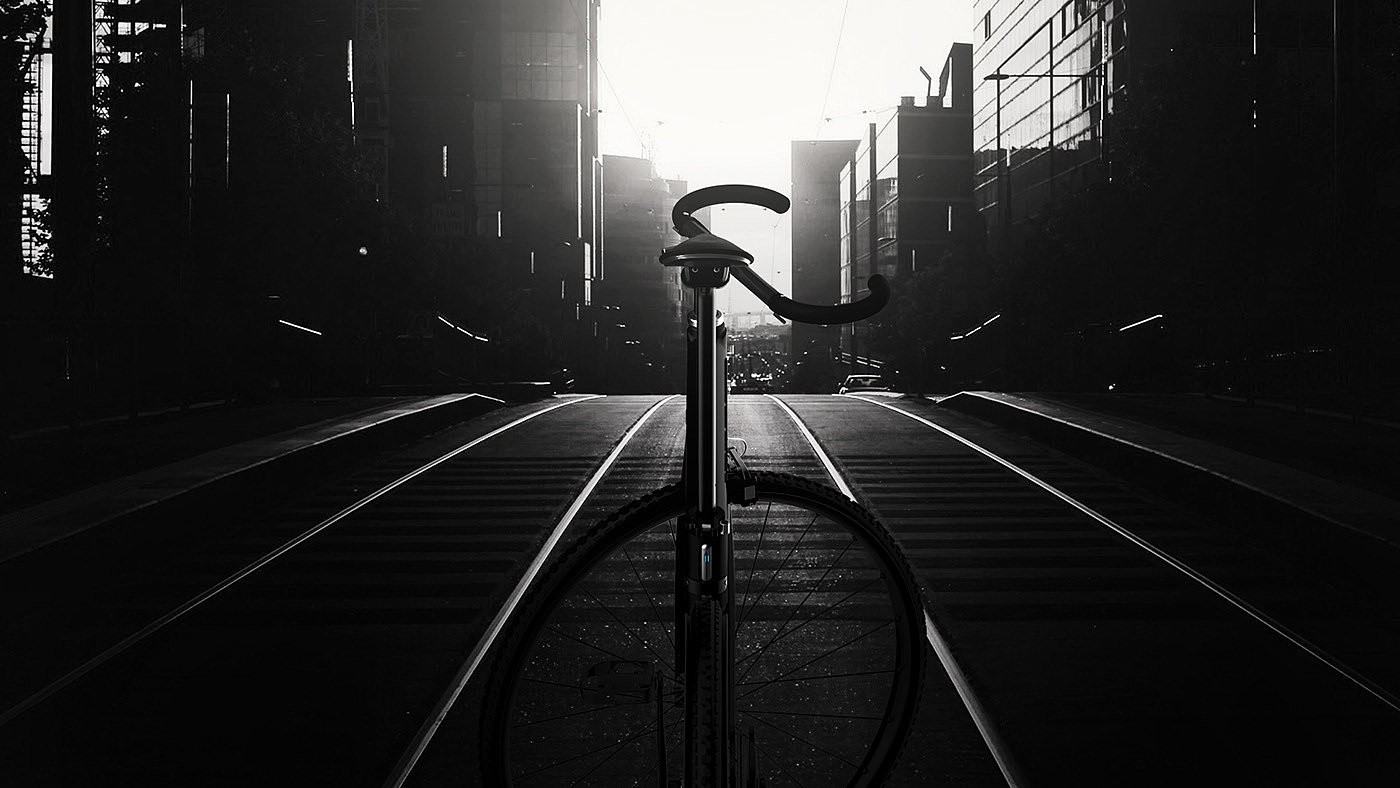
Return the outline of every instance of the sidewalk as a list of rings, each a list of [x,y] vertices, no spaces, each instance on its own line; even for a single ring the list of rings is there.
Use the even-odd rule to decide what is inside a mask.
[[[249,405],[208,403],[185,410],[170,409],[143,414],[136,418],[109,418],[67,427],[53,427],[18,433],[0,441],[0,514],[27,507],[92,485],[237,443],[326,420],[389,407],[413,398],[404,396],[382,397],[352,397],[295,399]]]
[[[1347,415],[1322,411],[1299,411],[1293,407],[1260,401],[1252,405],[1239,398],[1207,397],[1202,395],[1104,394],[1042,394],[1040,398],[1165,429],[1181,435],[1198,438],[1316,475],[1383,495],[1395,496],[1400,468],[1400,413],[1385,421],[1375,420],[1354,421]]]
[[[1074,453],[1126,465],[1155,479],[1177,478],[1192,486],[1241,491],[1272,512],[1281,507],[1345,533],[1355,549],[1400,548],[1400,502],[1394,496],[1400,433],[1386,427],[1189,396],[1134,397],[1130,396],[1011,394],[991,392],[962,392],[941,400],[938,405],[1016,428]]]
[[[39,489],[60,491],[0,516],[0,563],[89,529],[179,499],[199,499],[203,505],[217,506],[220,499],[257,490],[255,483],[292,466],[306,467],[333,452],[337,454],[414,436],[495,408],[499,400],[479,394],[451,394],[434,396],[295,401],[240,409],[213,409],[152,422],[125,422],[106,429],[41,434],[6,442],[3,448],[5,463],[33,485],[25,491],[33,497]],[[4,476],[7,488],[13,485],[8,467]]]

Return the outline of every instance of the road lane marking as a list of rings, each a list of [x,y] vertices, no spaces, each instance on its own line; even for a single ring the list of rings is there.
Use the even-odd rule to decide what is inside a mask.
[[[195,609],[284,554],[398,487],[487,440],[534,418],[562,407],[602,396],[598,395],[584,395],[571,398],[530,413],[467,443],[414,470],[350,505],[293,539],[260,558],[100,653],[0,715],[0,728],[26,711]]]
[[[924,609],[925,635],[988,748],[1003,777],[1011,788],[1027,784],[991,717],[975,694],[965,673],[955,659],[945,638],[935,625],[929,612]],[[781,407],[797,426],[841,493],[853,501],[858,500],[829,457],[803,422],[789,406],[774,395],[768,394],[769,398]]]
[[[589,480],[562,517],[474,648],[453,678],[446,694],[442,696],[385,783],[386,788],[400,788],[405,782],[440,726],[468,683],[551,553],[590,495],[618,458],[623,450],[653,414],[663,406],[679,396],[673,394],[658,401],[641,416],[622,437],[612,451]]]
[[[857,500],[853,492],[836,468],[830,457],[821,449],[814,436],[802,421],[788,405],[773,394],[764,395],[777,404],[792,420],[815,453],[840,493],[855,503]]]
[[[902,409],[877,401],[849,395],[841,395],[885,408],[921,423],[955,440],[1018,475],[1104,526],[1192,580],[1247,616],[1255,620],[1393,710],[1400,711],[1400,699],[1388,690],[1353,669],[1321,648],[1227,589],[1201,574],[1141,537],[1020,467],[942,426]]]

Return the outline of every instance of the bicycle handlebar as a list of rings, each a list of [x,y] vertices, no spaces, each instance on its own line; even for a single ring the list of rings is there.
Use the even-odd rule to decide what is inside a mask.
[[[889,302],[890,290],[887,280],[881,275],[872,275],[868,282],[870,294],[857,302],[834,305],[819,305],[797,302],[783,295],[746,265],[729,266],[730,273],[781,318],[809,324],[830,325],[855,322],[876,314]],[[741,203],[761,206],[780,214],[789,210],[791,202],[785,195],[763,187],[739,184],[726,184],[702,188],[687,194],[678,200],[672,211],[673,224],[679,233],[690,238],[709,231],[692,213],[703,208],[724,203]]]
[[[672,215],[673,223],[686,237],[693,237],[694,233],[686,233],[683,228],[687,222],[683,221],[702,208],[725,203],[741,203],[761,206],[780,214],[787,212],[790,207],[790,201],[785,195],[763,187],[739,184],[724,184],[703,188],[690,192],[679,199],[673,208]]]
[[[745,266],[736,266],[729,269],[732,275],[758,297],[779,317],[807,324],[828,325],[851,323],[870,317],[879,312],[889,302],[890,290],[887,280],[881,275],[872,275],[868,281],[870,294],[859,301],[835,305],[819,305],[797,302],[783,295],[770,285],[751,269]]]

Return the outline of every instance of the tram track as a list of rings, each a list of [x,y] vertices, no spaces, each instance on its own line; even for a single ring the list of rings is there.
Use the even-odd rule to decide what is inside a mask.
[[[1296,779],[1289,757],[1246,766],[1258,749],[1308,745],[1316,768],[1323,752],[1367,777],[1400,773],[1390,747],[1378,747],[1375,730],[1400,731],[1394,703],[1395,658],[1400,652],[1395,619],[1326,585],[1292,573],[1290,565],[1258,550],[1238,535],[1076,461],[966,418],[951,426],[873,398],[854,398],[924,424],[923,434],[879,455],[843,449],[856,443],[847,430],[816,430],[846,476],[898,535],[930,591],[935,613],[996,716],[1006,722],[1010,745],[1038,781],[1100,777],[1122,780],[1242,776]],[[1141,772],[1141,760],[1184,744],[1202,760],[1194,767],[1170,761],[1154,776]],[[1121,751],[1076,763],[1076,743],[1063,730],[1114,743]],[[1121,731],[1145,728],[1176,727],[1157,746],[1125,739]],[[806,419],[830,426],[819,398],[788,398]],[[1291,702],[1331,721],[1325,725],[1277,705]],[[1214,760],[1229,761],[1223,773],[1201,765]],[[859,415],[867,434],[876,416]],[[1266,677],[1281,682],[1269,698]],[[1180,697],[1163,697],[1165,687],[1175,688]],[[1237,697],[1240,709],[1221,701]]]
[[[0,774],[34,777],[23,784],[73,784],[72,774],[167,782],[173,768],[189,784],[444,784],[472,765],[471,665],[490,644],[482,639],[510,587],[524,588],[528,564],[546,561],[552,526],[564,540],[569,521],[590,523],[642,494],[678,478],[681,402],[647,398],[615,422],[592,452],[548,450],[524,454],[489,450],[487,438],[517,426],[501,414],[472,444],[424,460],[421,449],[378,463],[155,572],[77,617],[90,643],[105,640],[100,662],[65,674],[0,715]],[[949,659],[967,670],[962,682],[998,730],[983,732],[1008,784],[1134,780],[1139,759],[1190,743],[1202,758],[1309,747],[1354,764],[1360,777],[1388,776],[1391,762],[1356,763],[1398,730],[1383,702],[1400,654],[1397,622],[1325,586],[1297,582],[1284,566],[1240,540],[1102,472],[966,417],[946,427],[964,437],[891,425],[930,415],[868,400],[854,426],[849,403],[830,397],[784,397],[798,423],[810,426],[816,451],[806,451],[796,437],[756,439],[749,465],[844,481],[894,529],[931,594],[929,627],[937,621]],[[1245,627],[1250,605],[1363,680],[1348,684],[1373,704],[1371,709],[1301,664],[1297,642],[1276,649]],[[965,734],[949,734],[948,697],[935,702],[912,752],[944,752],[977,761]],[[1282,730],[1265,717],[1296,713],[1295,697],[1337,729],[1329,735]],[[53,730],[82,742],[85,760],[46,783],[39,759],[63,754]],[[1287,760],[1212,773],[1219,781],[1309,774]],[[930,758],[896,784],[964,784]],[[730,406],[740,424],[758,434],[780,431],[781,422],[746,409],[759,398]],[[1199,778],[1202,772],[1179,763],[1152,764],[1161,780]],[[341,764],[307,764],[305,753],[334,751],[347,745],[356,752]],[[146,753],[153,730],[189,751]],[[487,508],[491,515],[464,531],[462,511]],[[1163,740],[1146,750],[1125,738],[1127,732]],[[1196,740],[1177,728],[1194,725],[1207,732]],[[264,771],[272,763],[295,764],[273,776]],[[1154,546],[1170,560],[1145,553],[1138,541]],[[1243,612],[1210,584],[1246,603]],[[1250,659],[1269,660],[1252,679]],[[973,446],[1025,471],[1017,474]],[[1084,739],[1110,751],[1085,753]],[[229,766],[234,751],[255,756]]]
[[[253,524],[195,558],[178,562],[93,607],[124,611],[125,621],[144,616],[148,623],[9,708],[0,722],[0,773],[25,776],[27,784],[72,784],[73,774],[137,776],[190,768],[213,782],[269,781],[268,774],[234,771],[216,776],[219,753],[251,730],[260,716],[303,703],[294,698],[317,699],[326,707],[305,722],[329,728],[311,737],[324,745],[365,740],[365,730],[378,731],[377,759],[403,734],[403,719],[427,712],[422,694],[464,651],[464,632],[479,627],[488,598],[514,572],[517,557],[541,541],[540,522],[551,522],[597,464],[599,456],[553,450],[531,457],[467,450],[552,409],[539,409],[424,464],[406,456],[346,483],[362,491],[353,502],[305,530],[303,516],[345,496],[344,490]],[[183,714],[211,729],[198,745],[158,766],[135,755],[133,729],[159,730],[177,742],[191,734],[176,722]],[[78,719],[76,733],[111,742],[121,754],[97,773],[104,748],[84,749],[52,774],[42,759],[63,752],[61,742],[43,734],[66,717]],[[200,690],[203,701],[179,699],[179,686],[190,686],[191,671],[202,672],[198,683],[231,681]],[[111,731],[109,721],[74,710],[105,707],[126,713],[122,731]],[[180,591],[203,583],[204,590],[152,620],[149,614]],[[392,765],[384,762],[348,780],[328,779],[333,784],[372,784],[368,774]],[[263,766],[296,756],[272,747],[255,760]],[[168,699],[173,709],[146,708],[132,694]],[[207,582],[227,570],[232,555],[243,568],[212,585]],[[400,697],[385,697],[375,683],[406,689]],[[311,774],[278,775],[272,782],[298,782]],[[113,642],[114,630],[100,627],[90,635]],[[246,735],[248,742],[267,743],[268,730]],[[604,453],[615,432],[598,434]],[[357,707],[364,696],[373,696],[372,709]],[[343,697],[326,694],[330,685],[341,686]]]

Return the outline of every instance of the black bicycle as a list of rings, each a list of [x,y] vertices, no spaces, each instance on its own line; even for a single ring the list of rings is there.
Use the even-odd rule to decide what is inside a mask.
[[[727,444],[725,327],[715,307],[715,290],[736,278],[783,318],[823,325],[850,322],[873,315],[889,300],[888,285],[878,274],[869,280],[871,295],[856,303],[822,307],[792,302],[751,271],[752,255],[709,230],[692,215],[704,206],[745,202],[785,213],[789,199],[759,186],[727,185],[696,190],[677,202],[671,218],[685,241],[662,252],[661,264],[678,267],[695,304],[689,328],[685,450],[682,479],[632,502],[591,528],[568,548],[523,602],[495,658],[481,717],[482,763],[486,785],[499,786],[551,785],[733,787],[800,785],[879,785],[890,772],[911,727],[922,688],[924,615],[920,590],[896,541],[869,511],[832,488],[788,474],[751,471]]]

